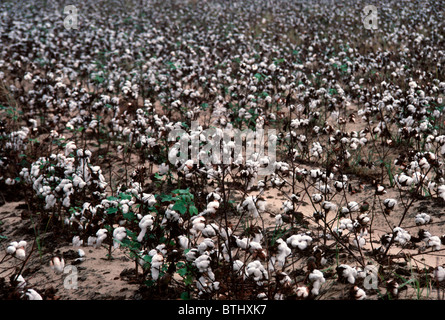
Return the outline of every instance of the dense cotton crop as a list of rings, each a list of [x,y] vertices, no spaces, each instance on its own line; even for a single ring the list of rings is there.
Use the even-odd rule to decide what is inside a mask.
[[[131,281],[141,287],[138,295],[148,299],[378,299],[397,298],[403,293],[420,295],[419,285],[431,288],[444,279],[442,255],[445,190],[445,71],[443,2],[390,1],[376,4],[377,25],[368,28],[363,3],[357,1],[217,0],[202,1],[174,0],[85,1],[76,3],[69,17],[59,2],[32,0],[28,1],[3,1],[0,5],[0,202],[20,202],[19,209],[7,216],[0,207],[0,243],[4,248],[0,264],[6,275],[0,298],[47,299],[50,291],[31,287],[18,272],[29,278],[49,265],[51,276],[62,276],[70,263],[87,265],[90,250],[104,251],[110,265],[116,252],[124,253],[130,265],[120,278],[132,272]],[[62,245],[76,249],[63,257]],[[23,227],[8,221],[17,217]]]

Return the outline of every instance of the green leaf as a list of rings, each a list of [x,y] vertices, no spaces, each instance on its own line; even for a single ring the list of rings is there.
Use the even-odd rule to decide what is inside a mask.
[[[198,209],[193,205],[192,204],[189,208],[189,211],[192,216],[195,215],[199,214],[198,213]]]
[[[117,213],[118,209],[119,208],[112,207],[107,209],[107,214],[112,214]]]
[[[176,202],[172,208],[172,210],[177,211],[178,211],[182,214],[185,214],[187,210],[187,208],[185,204],[181,199],[180,201]]]
[[[182,292],[180,296],[181,299],[184,300],[190,300],[190,296],[188,292]]]

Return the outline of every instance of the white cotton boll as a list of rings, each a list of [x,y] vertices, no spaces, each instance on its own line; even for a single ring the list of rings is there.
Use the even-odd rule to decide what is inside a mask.
[[[94,246],[97,240],[97,237],[89,236],[87,240],[87,245],[90,246]]]
[[[85,257],[85,254],[84,250],[83,250],[79,248],[78,251],[79,258],[80,256],[81,258]]]
[[[192,218],[192,229],[190,230],[193,235],[197,235],[196,234],[204,229],[206,225],[205,224],[206,219],[202,216],[197,216]]]
[[[383,203],[387,209],[392,210],[397,205],[397,201],[394,199],[385,199],[383,202]]]
[[[291,253],[291,249],[287,246],[286,242],[282,239],[278,239],[276,242],[278,243],[278,252],[276,256],[277,256],[278,265],[281,267],[283,267],[285,263],[286,257],[290,255]]]
[[[162,266],[164,259],[163,255],[158,253],[152,257],[151,266],[151,274],[154,281],[158,280],[161,266]]]
[[[260,300],[267,300],[268,298],[266,293],[260,293],[257,295],[257,299]]]
[[[27,284],[25,280],[22,275],[19,275],[15,277],[14,281],[18,282],[17,283],[16,285],[17,289],[22,290],[26,287]]]
[[[141,220],[139,223],[139,227],[141,228],[141,232],[139,234],[137,238],[137,241],[140,242],[142,241],[145,235],[148,228],[151,230],[151,229],[153,225],[153,216],[149,215],[145,215]]]
[[[142,196],[142,201],[147,204],[149,205],[147,206],[152,206],[157,203],[156,202],[155,196],[152,194],[143,193]]]
[[[334,203],[327,201],[323,201],[322,205],[320,206],[327,212],[329,212],[331,210],[335,210],[336,206]]]
[[[441,241],[439,237],[437,236],[432,236],[428,238],[427,242],[427,246],[430,247],[435,251],[440,250],[441,246]]]
[[[220,205],[220,204],[217,200],[213,200],[207,204],[207,209],[206,207],[205,213],[214,214],[215,214]]]
[[[50,261],[50,265],[51,269],[55,271],[55,273],[57,273],[59,274],[63,272],[65,266],[65,262],[63,258],[61,260],[59,257],[55,257]]]
[[[309,280],[312,281],[312,288],[311,293],[314,295],[318,295],[322,284],[326,281],[324,277],[322,272],[316,269],[309,274]]]
[[[292,246],[293,248],[297,248],[301,250],[305,250],[311,243],[312,242],[312,238],[308,235],[304,234],[296,234],[298,235],[293,235],[286,240],[288,244]]]
[[[323,199],[322,195],[320,194],[313,194],[312,197],[312,201],[315,203],[320,203]]]
[[[416,225],[424,225],[430,222],[430,216],[428,214],[424,213],[420,213],[416,215],[415,220]]]
[[[15,252],[15,257],[17,257],[17,258],[22,260],[25,259],[26,255],[25,247],[23,246],[18,246]]]
[[[33,289],[27,289],[24,295],[28,300],[43,300],[43,299],[39,293],[38,293]]]
[[[355,212],[359,211],[360,207],[358,203],[354,201],[352,201],[347,204],[347,208],[348,208],[350,212]]]
[[[240,260],[237,260],[233,261],[233,270],[239,274],[240,276],[242,273],[242,269],[244,265],[244,263]]]
[[[82,246],[83,242],[83,240],[81,240],[79,236],[74,236],[72,240],[72,243],[73,247],[76,247],[74,248]]]
[[[393,232],[396,234],[395,241],[399,242],[399,244],[404,245],[411,240],[411,236],[408,232],[403,229],[399,227],[397,227],[393,229]]]
[[[366,299],[366,294],[364,290],[356,286],[354,286],[354,298],[357,300],[362,300]]]
[[[246,268],[246,276],[248,277],[252,277],[254,281],[259,281],[264,279],[268,279],[268,274],[266,270],[260,261],[256,260],[249,263]]]
[[[186,259],[188,262],[192,262],[196,260],[197,259],[198,251],[196,248],[194,248],[190,250],[185,254]]]
[[[202,254],[193,262],[196,267],[198,268],[199,272],[205,272],[209,269],[210,263],[211,262],[210,257],[206,254]]]
[[[308,287],[304,286],[298,286],[296,290],[296,294],[298,298],[303,299],[307,298],[309,295],[309,291]]]
[[[283,225],[283,221],[282,216],[281,214],[277,214],[275,217],[275,223],[277,227],[281,226]]]
[[[190,248],[190,243],[189,239],[185,236],[183,235],[179,235],[181,236],[178,236],[179,245],[181,249],[185,250]]]
[[[209,238],[204,238],[203,241],[201,241],[197,248],[199,253],[202,254],[207,251],[211,252],[214,248],[215,246],[215,244],[213,240]]]
[[[15,254],[17,249],[19,246],[19,242],[15,241],[14,241],[10,243],[6,250],[7,253],[13,255],[11,254]]]
[[[97,248],[101,246],[102,242],[106,239],[107,235],[107,230],[105,229],[99,229],[96,233],[96,237],[97,237],[95,245],[95,248]]]
[[[358,235],[357,236],[353,241],[353,245],[356,247],[362,248],[366,243],[366,239],[365,238]]]
[[[339,276],[340,279],[344,279],[348,281],[350,284],[354,284],[356,280],[358,274],[357,269],[345,264],[342,264],[337,267],[337,272]]]
[[[438,266],[434,271],[434,277],[436,280],[437,281],[442,282],[445,278],[445,270],[442,266]]]
[[[239,248],[247,250],[245,249],[249,248],[249,244],[250,242],[248,238],[245,238],[241,239],[237,237],[236,238],[236,243]]]
[[[119,242],[117,241],[121,241],[127,236],[126,229],[125,227],[119,227],[115,229],[114,229],[113,233],[113,237],[114,247],[117,248],[120,246]]]
[[[216,224],[212,223],[213,224],[206,225],[204,229],[202,231],[202,235],[205,237],[212,237],[216,236],[217,232],[218,230],[219,232],[219,228]]]

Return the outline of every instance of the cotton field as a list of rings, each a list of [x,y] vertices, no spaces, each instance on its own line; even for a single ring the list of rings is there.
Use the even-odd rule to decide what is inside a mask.
[[[428,1],[230,0],[129,0],[72,1],[45,0],[0,2],[0,300],[93,300],[97,299],[154,300],[345,300],[444,299],[445,238],[445,21],[442,1]]]

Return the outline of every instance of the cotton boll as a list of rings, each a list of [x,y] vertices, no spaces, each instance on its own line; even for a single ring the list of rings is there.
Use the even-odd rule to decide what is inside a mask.
[[[439,282],[443,281],[445,278],[445,269],[441,266],[439,266],[435,268],[434,273],[434,278]]]
[[[164,258],[161,253],[157,253],[152,257],[151,266],[151,274],[154,281],[158,280],[161,266],[163,265]]]
[[[192,263],[198,268],[199,272],[206,272],[209,268],[211,260],[209,255],[204,253],[204,254],[201,255]]]
[[[424,213],[420,213],[416,215],[415,220],[416,225],[424,225],[430,222],[430,216],[428,214]]]
[[[394,199],[385,199],[383,202],[383,203],[388,210],[393,210],[396,205],[397,205],[397,201]]]
[[[146,233],[147,229],[151,229],[153,225],[153,220],[154,220],[153,216],[149,215],[145,215],[141,220],[139,223],[139,228],[140,226],[141,230],[137,238],[137,241],[140,242],[142,241]]]
[[[83,240],[81,240],[79,236],[74,236],[72,240],[72,243],[73,247],[76,247],[74,248],[82,246],[83,242]]]
[[[57,273],[59,274],[63,272],[65,266],[65,262],[63,258],[60,259],[59,257],[52,257],[54,258],[50,261],[50,265],[51,269],[55,271],[55,273]]]
[[[308,298],[309,294],[309,288],[303,285],[304,286],[298,286],[296,290],[296,294],[297,298],[301,299],[305,299]]]
[[[217,232],[218,230],[219,232],[219,228],[216,224],[212,223],[213,224],[206,225],[202,231],[201,231],[203,236],[206,237],[211,237],[216,236]]]
[[[214,249],[215,245],[214,241],[212,239],[208,238],[204,238],[203,241],[201,241],[197,248],[199,253],[202,254],[207,251],[210,252]]]
[[[320,203],[323,199],[322,195],[320,194],[313,194],[312,197],[312,201],[315,203]]]
[[[196,235],[205,228],[206,224],[205,223],[206,219],[202,216],[196,216],[191,219],[192,223],[192,227],[190,231],[191,234]]]
[[[190,248],[190,241],[186,236],[182,235],[181,235],[179,236],[178,237],[178,242],[181,249],[185,250]]]
[[[309,274],[309,279],[312,283],[312,288],[311,293],[314,295],[318,295],[322,284],[326,281],[324,277],[322,272],[316,269]]]
[[[411,240],[411,236],[408,232],[403,229],[399,227],[397,227],[393,229],[393,232],[396,234],[395,241],[399,242],[399,244],[404,245]]]
[[[290,255],[291,253],[291,249],[289,248],[284,240],[280,238],[275,242],[278,243],[278,251],[276,255],[279,267],[283,267],[285,263],[286,257]]]
[[[339,281],[342,282],[349,282],[350,284],[354,284],[356,280],[357,276],[357,269],[345,264],[342,264],[337,267],[337,272]]]
[[[39,293],[38,293],[33,289],[27,289],[22,297],[26,297],[28,301],[29,300],[43,300],[43,299]]]
[[[256,260],[251,262],[246,266],[246,277],[252,277],[254,281],[257,281],[257,283],[264,279],[268,280],[268,274],[266,270],[260,261]]]
[[[356,247],[362,248],[366,243],[366,239],[363,237],[359,235],[357,235],[357,237],[353,239],[353,245]]]
[[[96,239],[95,248],[97,248],[101,246],[102,242],[106,239],[108,230],[104,229],[99,229],[96,234]]]
[[[441,246],[441,241],[439,237],[437,236],[430,236],[427,241],[427,245],[428,247],[432,247],[432,250],[435,251],[440,250]]]
[[[365,291],[357,286],[354,286],[352,289],[352,298],[355,300],[362,300],[366,299],[366,295]]]
[[[16,250],[17,250],[18,244],[17,242],[13,242],[7,247],[6,251],[7,253],[12,255],[15,254]]]
[[[311,244],[312,240],[312,239],[309,235],[303,234],[296,234],[298,235],[293,235],[286,240],[287,244],[291,245],[293,248],[297,248],[300,250],[304,250]]]
[[[121,241],[127,236],[126,229],[125,227],[119,227],[113,230],[113,239],[114,247],[117,248],[121,245],[118,243]]]

